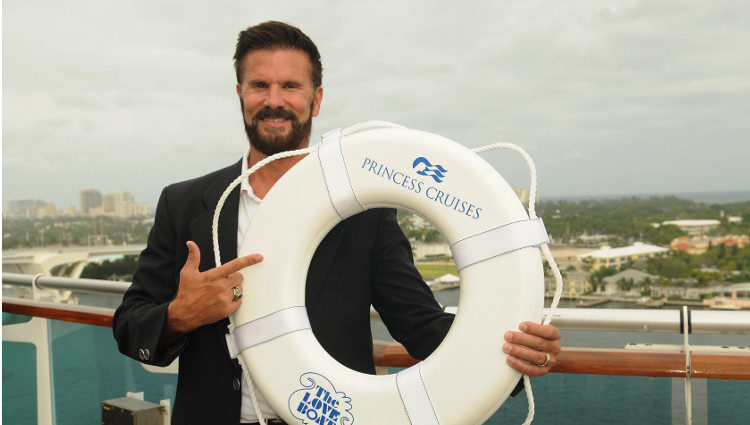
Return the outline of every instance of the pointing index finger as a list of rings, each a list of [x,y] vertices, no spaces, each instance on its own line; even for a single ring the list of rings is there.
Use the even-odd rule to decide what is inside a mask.
[[[246,256],[235,259],[220,266],[212,270],[211,272],[213,278],[224,278],[247,267],[261,262],[263,258],[261,254],[251,254]]]

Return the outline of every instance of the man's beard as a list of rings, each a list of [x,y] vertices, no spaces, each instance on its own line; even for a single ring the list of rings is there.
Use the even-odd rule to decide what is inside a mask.
[[[309,137],[311,130],[313,101],[310,106],[310,112],[306,121],[301,123],[296,115],[280,106],[274,109],[267,106],[259,110],[252,118],[249,125],[244,113],[244,105],[242,105],[243,119],[245,130],[251,146],[268,157],[277,153],[299,149],[304,141]],[[291,132],[286,136],[272,133],[267,136],[262,134],[259,130],[259,124],[261,120],[274,118],[289,119],[292,125]]]

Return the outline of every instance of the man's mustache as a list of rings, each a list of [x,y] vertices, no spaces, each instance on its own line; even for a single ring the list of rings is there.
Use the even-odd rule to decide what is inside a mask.
[[[253,117],[253,121],[256,123],[262,120],[267,119],[285,119],[296,120],[296,116],[292,112],[288,111],[281,106],[274,108],[267,106],[259,110]]]

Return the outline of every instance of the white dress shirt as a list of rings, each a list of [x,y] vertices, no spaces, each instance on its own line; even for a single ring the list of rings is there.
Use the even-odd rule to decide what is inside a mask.
[[[248,177],[240,183],[240,196],[238,214],[237,249],[239,250],[245,235],[245,232],[252,217],[262,201],[262,200],[255,195],[249,181]],[[254,409],[252,402],[248,383],[243,373],[242,385],[241,386],[242,394],[240,423],[247,423],[258,422],[258,418]],[[279,417],[265,401],[261,394],[256,389],[256,393],[261,411],[266,419]],[[242,166],[242,174],[248,170],[248,160],[250,151],[249,146],[243,155]]]

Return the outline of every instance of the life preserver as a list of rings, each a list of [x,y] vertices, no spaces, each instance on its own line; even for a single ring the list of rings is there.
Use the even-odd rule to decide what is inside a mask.
[[[288,171],[273,187],[254,214],[237,254],[263,253],[264,261],[244,270],[244,301],[232,318],[233,329],[227,340],[231,350],[272,408],[289,424],[480,424],[493,414],[512,390],[522,375],[508,366],[502,348],[505,332],[526,320],[540,322],[543,308],[543,268],[538,246],[548,240],[540,219],[531,219],[511,187],[487,162],[465,147],[440,136],[403,128],[377,128],[343,134],[340,129],[325,134],[322,143],[310,149],[310,154]],[[376,377],[347,369],[325,352],[312,333],[305,308],[305,288],[308,266],[320,241],[338,222],[367,208],[394,207],[409,209],[432,222],[449,242],[461,277],[461,292],[456,318],[444,341],[425,361],[395,374]]]

